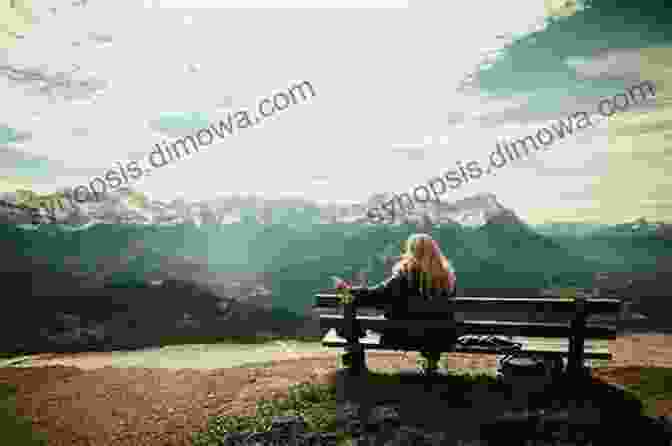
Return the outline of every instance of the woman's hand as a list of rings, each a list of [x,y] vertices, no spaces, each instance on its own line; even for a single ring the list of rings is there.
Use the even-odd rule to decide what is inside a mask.
[[[354,302],[354,297],[352,294],[352,285],[348,282],[335,276],[331,276],[335,283],[335,287],[340,298],[342,304],[348,304]]]

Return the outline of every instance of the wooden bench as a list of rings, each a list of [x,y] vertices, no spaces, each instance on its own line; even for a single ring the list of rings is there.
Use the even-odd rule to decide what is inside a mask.
[[[563,370],[570,376],[578,376],[585,372],[584,359],[613,359],[608,349],[608,340],[616,338],[616,326],[591,324],[589,320],[591,315],[620,313],[621,301],[617,299],[589,298],[584,295],[569,299],[530,297],[526,298],[461,297],[441,302],[429,303],[416,301],[409,304],[409,313],[436,313],[436,320],[389,320],[384,317],[385,307],[358,307],[357,302],[342,305],[334,289],[317,293],[313,309],[320,313],[320,325],[323,332],[327,332],[322,341],[323,346],[342,348],[352,357],[349,373],[357,375],[366,370],[364,350],[418,351],[417,345],[413,346],[402,338],[395,344],[382,345],[379,334],[371,333],[361,339],[356,336],[360,329],[378,331],[393,327],[407,329],[411,333],[421,333],[428,328],[445,330],[447,336],[478,335],[499,335],[513,337],[512,341],[522,344],[516,355],[543,357],[563,366],[558,362],[567,357],[567,367]],[[440,348],[442,352],[504,354],[511,352],[511,348],[497,347],[467,346],[458,344],[448,344]],[[449,314],[455,314],[451,320]]]

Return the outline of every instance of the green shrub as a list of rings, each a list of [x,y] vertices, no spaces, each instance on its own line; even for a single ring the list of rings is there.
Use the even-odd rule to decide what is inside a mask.
[[[193,446],[217,445],[222,444],[222,439],[226,433],[233,432],[250,431],[261,432],[270,429],[272,418],[276,416],[289,415],[299,415],[307,422],[307,431],[316,432],[336,432],[336,386],[332,384],[313,384],[305,382],[289,387],[287,398],[276,400],[261,399],[257,404],[255,416],[217,416],[210,420],[206,431],[195,434],[193,438]]]
[[[644,408],[644,413],[647,415],[656,416],[655,411],[656,401],[661,400],[672,400],[672,368],[652,367],[644,367],[640,373],[640,383],[628,385],[624,387],[633,393],[635,397],[642,401]]]
[[[193,446],[209,446],[222,445],[224,436],[228,432],[252,431],[259,432],[269,430],[273,416],[288,415],[301,415],[307,423],[307,430],[314,432],[336,432],[336,384],[313,384],[304,382],[289,388],[288,396],[280,400],[261,399],[257,404],[256,413],[252,416],[218,416],[211,419],[206,430],[193,436]],[[645,368],[642,372],[642,381],[638,384],[625,387],[645,403],[651,414],[657,399],[672,399],[672,369],[654,368]],[[445,379],[445,385],[450,388],[453,397],[476,386],[496,390],[498,385],[492,369],[451,369]],[[389,385],[395,386],[401,384],[401,376],[394,370],[369,371],[367,385],[385,387]],[[350,446],[352,437],[345,433],[338,433],[338,446]]]
[[[47,446],[46,435],[32,431],[31,420],[17,416],[15,409],[15,397],[16,389],[12,386],[4,384],[0,384],[0,432],[2,432],[2,444],[28,446]]]

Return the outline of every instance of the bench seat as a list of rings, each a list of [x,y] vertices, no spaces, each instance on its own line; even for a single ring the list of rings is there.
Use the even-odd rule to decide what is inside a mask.
[[[536,355],[542,356],[569,357],[569,341],[565,339],[556,339],[525,337],[514,336],[512,341],[523,345],[517,355],[529,356]],[[586,340],[584,347],[584,358],[589,359],[600,359],[611,360],[612,356],[608,349],[608,340]],[[380,335],[370,331],[365,338],[360,338],[359,342],[366,350],[404,350],[405,346],[392,344],[384,345],[380,343]],[[485,347],[456,345],[452,352],[461,353],[504,354],[512,350],[508,347]],[[347,340],[337,335],[336,329],[332,328],[327,332],[322,341],[322,345],[326,347],[345,348],[348,344]]]
[[[403,328],[419,330],[423,328],[436,328],[440,329],[455,326],[460,334],[519,336],[534,337],[549,337],[570,338],[572,333],[570,323],[544,322],[492,321],[479,320],[463,321],[436,320],[432,321],[424,320],[389,320],[382,316],[362,316],[358,315],[355,320],[362,324],[364,328],[376,331],[388,328]],[[615,339],[617,332],[615,326],[589,324],[584,328],[585,338],[600,339]],[[345,330],[347,322],[344,316],[339,314],[321,314],[320,319],[320,325],[324,328],[334,328],[340,330]]]

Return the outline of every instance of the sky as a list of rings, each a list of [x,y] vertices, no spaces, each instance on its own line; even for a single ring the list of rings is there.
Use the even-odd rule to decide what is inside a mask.
[[[499,201],[530,223],[561,221],[620,223],[642,217],[656,221],[672,221],[672,179],[664,174],[672,162],[669,92],[672,87],[672,15],[664,10],[664,2],[599,1],[588,4],[535,0],[508,2],[477,0],[462,3],[421,1],[369,2],[367,8],[320,0],[309,9],[297,0],[279,0],[271,10],[260,0],[243,10],[238,2],[181,1],[16,0],[15,8],[0,12],[0,191],[27,186],[42,193],[86,183],[121,162],[145,158],[155,145],[195,131],[242,109],[254,110],[258,101],[306,80],[313,86],[316,96],[291,106],[258,125],[237,132],[187,158],[173,162],[130,185],[154,198],[198,200],[233,194],[259,194],[267,197],[298,196],[322,202],[361,203],[376,193],[405,193],[467,160],[486,160],[498,141],[524,137],[582,110],[594,115],[601,100],[624,92],[643,81],[655,82],[656,98],[630,107],[531,156],[443,195],[442,200],[453,201],[482,192],[494,192]]]

